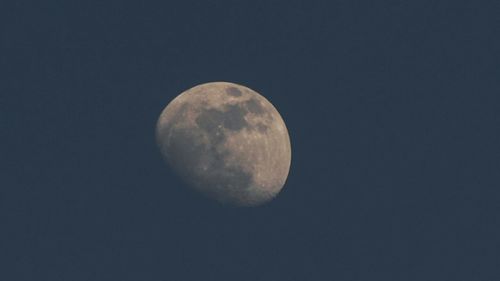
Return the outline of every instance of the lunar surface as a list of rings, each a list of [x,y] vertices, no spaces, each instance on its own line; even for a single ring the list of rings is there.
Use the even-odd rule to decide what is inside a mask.
[[[192,188],[222,203],[239,206],[255,206],[270,201],[280,192],[288,176],[291,160],[291,149],[289,135],[283,119],[273,105],[258,93],[244,86],[225,82],[214,82],[200,85],[183,92],[168,104],[159,117],[156,130],[157,142],[162,154],[174,171]]]

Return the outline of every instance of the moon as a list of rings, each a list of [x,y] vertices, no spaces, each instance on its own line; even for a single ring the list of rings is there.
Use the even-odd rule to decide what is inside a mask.
[[[241,85],[225,82],[212,82],[199,85],[185,91],[170,102],[162,112],[157,122],[156,131],[157,143],[163,156],[169,165],[189,187],[221,203],[238,206],[256,206],[268,202],[280,192],[287,179],[291,162],[291,146],[288,131],[282,118],[274,106],[265,98],[253,90]]]

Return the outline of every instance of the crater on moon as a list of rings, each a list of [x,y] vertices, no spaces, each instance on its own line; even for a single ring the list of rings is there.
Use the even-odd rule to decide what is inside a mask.
[[[246,108],[251,112],[256,114],[260,114],[264,113],[264,110],[260,104],[256,99],[251,99],[249,100],[248,100],[244,103]]]
[[[242,93],[238,88],[234,87],[228,87],[226,90],[227,94],[231,95],[232,96],[238,97],[242,95]]]

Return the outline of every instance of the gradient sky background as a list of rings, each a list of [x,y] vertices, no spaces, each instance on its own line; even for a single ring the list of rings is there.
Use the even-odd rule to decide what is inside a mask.
[[[35,1],[3,1],[0,5],[0,267],[0,280],[16,281],[169,280],[305,280],[500,281],[500,5],[498,1],[420,1],[243,1],[176,1]],[[191,86],[212,81],[229,81],[249,86],[264,95],[277,107],[289,128],[293,152],[292,168],[286,186],[276,200],[264,207],[240,209],[221,206],[185,189],[169,171],[156,146],[154,136],[155,120],[169,101]]]

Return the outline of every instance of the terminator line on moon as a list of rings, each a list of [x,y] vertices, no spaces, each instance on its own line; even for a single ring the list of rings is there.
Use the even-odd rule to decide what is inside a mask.
[[[288,176],[291,160],[291,149],[289,135],[283,119],[273,105],[258,93],[244,86],[225,82],[213,82],[196,86],[184,92],[171,101],[161,114],[158,120],[156,130],[156,138],[162,154],[169,164],[190,187],[222,203],[240,206],[255,206],[270,201],[280,192]]]

